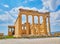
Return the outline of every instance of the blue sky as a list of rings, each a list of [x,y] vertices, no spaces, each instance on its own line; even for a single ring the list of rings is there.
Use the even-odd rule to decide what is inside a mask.
[[[50,13],[50,18],[51,28],[51,32],[53,32],[60,31],[60,0],[0,0],[0,33],[3,32],[1,33],[7,34],[8,30],[8,26],[7,28],[8,25],[13,25],[18,15],[18,9],[20,8],[29,9],[36,10],[41,12],[45,12],[49,11]],[[23,20],[24,20],[24,19],[23,18]]]

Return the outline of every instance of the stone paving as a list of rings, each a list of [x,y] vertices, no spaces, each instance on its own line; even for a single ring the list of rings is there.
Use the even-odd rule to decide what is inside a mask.
[[[60,38],[39,38],[35,39],[6,39],[0,40],[0,44],[60,44]]]

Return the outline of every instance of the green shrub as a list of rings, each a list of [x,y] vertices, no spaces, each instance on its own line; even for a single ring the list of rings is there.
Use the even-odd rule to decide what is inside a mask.
[[[4,36],[5,39],[10,39],[8,38],[12,39],[10,38],[16,38],[12,36]]]

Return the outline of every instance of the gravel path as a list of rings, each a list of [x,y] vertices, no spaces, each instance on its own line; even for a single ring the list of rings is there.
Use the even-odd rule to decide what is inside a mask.
[[[36,38],[38,39],[6,39],[0,40],[0,44],[60,44],[60,38],[38,38],[40,39]]]

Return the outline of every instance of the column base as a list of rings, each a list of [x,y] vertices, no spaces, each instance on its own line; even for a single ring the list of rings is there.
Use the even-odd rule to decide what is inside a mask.
[[[23,37],[20,35],[14,35],[14,37]]]
[[[50,34],[48,34],[48,36],[53,36]]]

